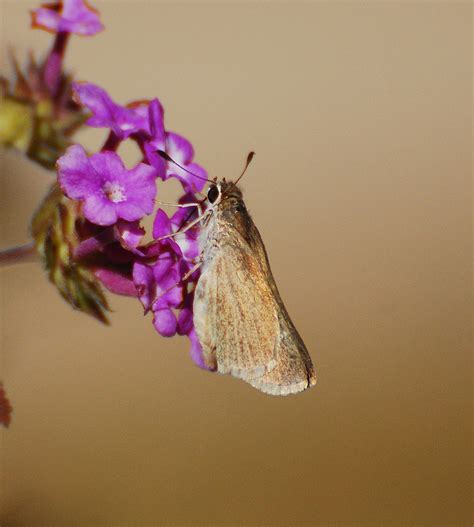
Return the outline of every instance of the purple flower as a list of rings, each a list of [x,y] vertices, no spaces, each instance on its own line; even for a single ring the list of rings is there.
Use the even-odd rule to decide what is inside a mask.
[[[174,336],[177,330],[178,322],[175,314],[172,308],[176,308],[183,302],[183,287],[181,283],[181,277],[178,264],[171,253],[166,250],[162,252],[154,265],[148,265],[137,262],[134,266],[133,271],[133,279],[138,292],[138,295],[146,311],[152,310],[153,314],[153,323],[156,330],[162,335],[166,337]]]
[[[163,109],[157,98],[149,104],[149,126],[150,136],[144,145],[144,149],[146,157],[149,163],[156,168],[159,176],[164,180],[173,177],[177,178],[181,183],[185,191],[190,193],[199,192],[205,185],[207,177],[207,172],[200,166],[192,162],[194,155],[194,151],[191,143],[183,137],[173,132],[166,132],[164,126],[164,118]],[[166,163],[157,152],[157,150],[165,150],[171,158],[189,171],[197,175],[196,177],[183,170],[173,163]]]
[[[89,115],[86,125],[107,129],[108,136],[99,153],[89,156],[81,145],[71,145],[57,162],[59,185],[66,196],[78,202],[72,253],[74,262],[90,270],[105,287],[116,294],[138,297],[147,312],[152,311],[154,328],[162,335],[168,337],[178,334],[189,338],[191,345],[191,357],[200,368],[211,369],[204,363],[202,351],[193,323],[193,298],[200,271],[194,269],[199,252],[198,237],[201,227],[197,225],[183,233],[176,234],[197,217],[201,209],[190,207],[180,208],[170,217],[162,210],[158,210],[153,223],[153,242],[144,243],[145,230],[140,224],[141,218],[153,212],[156,193],[156,179],[178,178],[184,190],[180,203],[197,203],[196,193],[202,191],[207,179],[207,171],[193,161],[194,151],[192,144],[182,136],[165,129],[163,107],[158,99],[136,101],[127,105],[117,104],[104,89],[91,83],[71,83],[62,70],[64,53],[71,33],[82,35],[93,35],[103,29],[98,13],[84,0],[56,0],[32,11],[32,25],[56,34],[52,48],[41,68],[39,82],[51,99],[66,97],[78,113],[76,102],[84,107]],[[144,160],[129,171],[116,152],[119,145],[129,138],[139,146]],[[183,168],[165,160],[158,154],[158,150],[164,151]],[[74,101],[69,97],[72,86]],[[62,88],[65,80],[67,89]]]
[[[119,156],[114,152],[97,153],[88,158],[82,146],[73,144],[57,162],[59,182],[64,193],[71,199],[84,201],[84,216],[94,224],[103,225],[112,225],[120,218],[129,221],[139,220],[153,211],[156,188],[155,180],[156,173],[153,167],[140,163],[132,170],[127,170]]]
[[[183,170],[173,163],[167,163],[167,170],[166,179],[170,177],[175,177],[181,182],[183,189],[187,192],[193,193],[201,191],[205,184],[207,177],[207,173],[204,168],[197,164],[192,162],[194,155],[194,150],[191,143],[183,137],[173,132],[168,132],[166,135],[166,151],[171,158],[189,171],[198,176],[196,177]]]
[[[146,107],[149,103],[142,101],[129,107],[124,107],[115,103],[104,89],[91,83],[81,82],[73,83],[74,97],[78,103],[86,107],[91,111],[92,115],[85,123],[92,127],[105,128],[110,128],[119,140],[124,140],[134,133],[145,130],[147,133],[149,130],[149,122]]]
[[[99,32],[104,28],[100,21],[98,11],[91,7],[88,3],[83,0],[65,0],[60,2],[45,4],[31,12],[33,28],[40,28],[53,33],[64,32],[85,36],[91,36]]]
[[[157,150],[166,150],[166,136],[164,126],[164,113],[163,108],[158,99],[154,98],[150,103],[148,108],[149,128],[149,137],[145,142],[143,148],[147,161],[157,170],[158,177],[164,180],[166,179],[166,162],[157,152]]]

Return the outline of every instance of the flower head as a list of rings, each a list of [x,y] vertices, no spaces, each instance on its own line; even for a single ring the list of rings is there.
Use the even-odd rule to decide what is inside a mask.
[[[84,202],[84,216],[93,223],[100,225],[112,225],[120,218],[129,221],[139,220],[153,211],[156,188],[155,182],[156,172],[151,166],[140,163],[130,171],[125,168],[121,159],[115,152],[102,152],[93,155],[89,158],[81,145],[71,145],[57,163],[59,182],[64,193],[70,198]]]
[[[32,18],[32,27],[43,29],[47,31],[55,33],[64,32],[85,36],[91,36],[101,31],[103,27],[99,17],[99,13],[84,0],[64,0],[56,3],[44,4],[31,12]]]
[[[108,309],[99,287],[100,283],[113,293],[138,297],[147,312],[152,312],[154,328],[163,336],[183,335],[190,339],[192,359],[202,368],[206,368],[193,322],[193,305],[194,291],[200,273],[197,268],[199,224],[183,231],[197,216],[200,207],[182,207],[169,217],[162,209],[157,212],[153,223],[152,242],[144,244],[145,229],[139,223],[144,216],[153,212],[157,177],[164,181],[173,178],[179,180],[184,190],[179,204],[189,204],[198,202],[195,194],[202,190],[207,179],[207,172],[193,161],[194,151],[192,144],[183,136],[165,129],[163,107],[158,99],[136,101],[127,105],[117,104],[104,89],[91,83],[73,83],[63,75],[63,58],[70,33],[93,35],[103,28],[96,11],[83,0],[65,0],[43,5],[32,12],[33,26],[56,33],[52,48],[45,62],[38,70],[42,97],[54,102],[52,115],[61,116],[69,114],[57,112],[58,102],[66,99],[78,123],[109,130],[108,138],[98,153],[88,156],[82,146],[63,144],[64,153],[57,162],[59,200],[75,211],[74,221],[68,223],[75,240],[68,245],[68,266],[64,266],[64,276],[76,265],[87,272],[86,279],[94,286],[91,290],[103,310]],[[123,141],[135,141],[144,159],[129,171],[117,153],[117,148]],[[177,164],[164,160],[157,151],[165,151]],[[75,282],[71,286],[60,289],[65,299]],[[91,293],[85,299],[90,301]]]

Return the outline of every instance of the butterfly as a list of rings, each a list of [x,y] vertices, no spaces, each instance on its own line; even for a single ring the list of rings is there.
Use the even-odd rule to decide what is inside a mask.
[[[303,341],[291,320],[282,300],[273,276],[263,241],[247,209],[238,183],[254,155],[250,152],[244,171],[236,182],[213,181],[208,190],[204,213],[196,220],[202,224],[199,238],[200,258],[198,263],[201,273],[195,289],[193,305],[193,321],[202,349],[204,360],[208,368],[239,378],[265,393],[275,395],[286,395],[300,392],[316,384],[316,378],[311,358]]]

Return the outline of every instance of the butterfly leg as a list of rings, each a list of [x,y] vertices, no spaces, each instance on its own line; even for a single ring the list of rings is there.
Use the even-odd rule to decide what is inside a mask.
[[[181,279],[166,290],[163,292],[158,296],[154,298],[153,303],[154,304],[162,297],[172,290],[174,288],[186,282],[191,275],[201,266],[203,262],[202,255],[200,255],[197,260],[195,264],[189,271],[185,273]]]
[[[182,277],[181,282],[185,282],[203,263],[203,257],[201,252],[201,255],[198,257],[196,262],[194,266]]]
[[[195,225],[204,219],[209,213],[209,211],[206,211],[197,218],[191,222],[185,227],[184,228],[177,231],[161,237],[158,238],[154,241],[159,241],[165,239],[174,237],[183,233],[184,233],[190,229]]]
[[[174,207],[183,208],[192,207],[196,207],[200,210],[201,203],[187,203],[179,204],[170,202],[166,202],[157,200],[154,202],[161,205],[173,206]]]

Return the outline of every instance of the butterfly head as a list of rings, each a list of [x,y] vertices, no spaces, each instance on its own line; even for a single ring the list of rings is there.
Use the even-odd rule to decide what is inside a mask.
[[[227,182],[224,178],[222,181],[214,182],[209,188],[207,192],[207,199],[210,207],[214,209],[219,206],[219,208],[227,208],[227,205],[233,206],[238,202],[242,202],[242,193],[238,186],[233,182]]]

